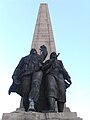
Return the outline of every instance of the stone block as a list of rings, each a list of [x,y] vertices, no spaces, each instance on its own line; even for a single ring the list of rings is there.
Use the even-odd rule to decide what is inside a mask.
[[[15,111],[11,113],[4,113],[2,117],[2,120],[83,120],[80,118],[76,116],[78,115],[74,112],[70,112],[56,113],[46,113],[32,112],[27,112],[18,110],[16,111]]]

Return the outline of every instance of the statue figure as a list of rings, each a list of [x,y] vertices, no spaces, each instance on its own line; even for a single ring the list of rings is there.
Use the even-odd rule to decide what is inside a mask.
[[[66,101],[66,89],[70,86],[72,82],[71,83],[71,79],[68,73],[64,67],[64,66],[61,60],[58,60],[57,58],[59,54],[57,56],[56,52],[52,52],[50,55],[50,59],[45,62],[43,66],[44,73],[45,79],[44,77],[45,83],[45,96],[47,97],[48,107],[49,105],[48,110],[50,112],[54,112],[55,110],[55,101],[57,101],[58,111],[59,112],[63,112],[64,104]]]
[[[37,52],[35,48],[31,49],[30,54],[26,56],[21,58],[21,59],[12,76],[13,82],[9,89],[9,96],[11,92],[15,92],[20,95],[23,99],[23,105],[25,109],[25,111],[31,110],[31,109],[35,111],[35,104],[37,104],[37,102],[39,95],[39,91],[42,78],[43,74],[42,69],[41,71],[43,61],[44,61],[47,55],[47,50],[46,46],[42,45],[41,47],[40,45],[40,54],[37,54]],[[32,108],[32,104],[33,102],[33,106]]]

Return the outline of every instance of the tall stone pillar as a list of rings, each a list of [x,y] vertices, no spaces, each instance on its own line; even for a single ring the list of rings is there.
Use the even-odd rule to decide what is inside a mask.
[[[47,46],[48,52],[48,58],[49,56],[52,51],[56,51],[54,40],[53,31],[52,32],[52,27],[51,23],[50,18],[48,7],[48,5],[44,3],[45,4],[41,4],[39,10],[36,23],[35,29],[32,42],[32,48],[36,48],[37,50],[38,51],[39,51],[39,47],[44,44],[45,45]]]

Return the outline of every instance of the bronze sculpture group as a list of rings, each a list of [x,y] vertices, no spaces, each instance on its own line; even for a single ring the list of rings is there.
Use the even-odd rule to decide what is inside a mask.
[[[40,46],[40,54],[37,53],[36,49],[32,48],[29,55],[22,58],[19,63],[14,72],[12,76],[13,82],[9,89],[9,96],[11,92],[15,92],[21,96],[23,100],[23,105],[25,109],[25,111],[30,111],[43,112],[44,110],[47,112],[55,112],[55,102],[57,102],[58,110],[58,112],[63,112],[64,104],[66,101],[66,89],[72,84],[71,79],[62,62],[62,61],[57,59],[57,58],[59,54],[57,56],[56,52],[52,52],[50,55],[50,59],[45,61],[44,63],[44,61],[47,56],[48,52],[46,47],[47,46],[44,45]]]

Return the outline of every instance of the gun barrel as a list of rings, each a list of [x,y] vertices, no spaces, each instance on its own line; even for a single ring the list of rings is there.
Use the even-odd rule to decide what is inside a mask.
[[[55,57],[58,57],[60,53],[57,53],[59,54]]]

